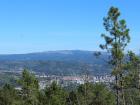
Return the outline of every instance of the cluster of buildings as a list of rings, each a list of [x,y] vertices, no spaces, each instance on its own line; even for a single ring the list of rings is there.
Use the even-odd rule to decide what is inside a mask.
[[[44,74],[40,73],[33,72],[31,73],[36,74],[34,75],[38,78],[39,82],[40,89],[44,89],[46,86],[50,86],[53,82],[55,82],[62,87],[67,87],[73,85],[77,86],[78,85],[83,84],[87,82],[94,83],[92,84],[97,83],[106,83],[104,84],[112,83],[115,79],[116,78],[110,75],[98,75],[94,76],[84,75],[79,75],[73,76],[75,75],[69,76],[62,76],[50,75],[46,75],[43,73]],[[16,71],[18,72],[12,71],[1,71],[1,73],[14,73],[15,77],[17,74],[18,76],[21,75],[22,71]]]
[[[72,84],[78,85],[83,84],[86,82],[95,83],[111,83],[113,82],[115,78],[114,77],[109,75],[91,76],[84,76],[86,75],[78,76],[62,76],[48,75],[48,76],[44,74],[45,75],[36,75],[37,78],[39,78],[39,84],[41,89],[45,88],[47,86],[51,86],[49,85],[53,82],[55,82],[61,86],[64,87],[70,86]]]

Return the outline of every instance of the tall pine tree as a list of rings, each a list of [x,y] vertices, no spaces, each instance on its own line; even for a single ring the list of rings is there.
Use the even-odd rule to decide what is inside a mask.
[[[107,50],[107,52],[111,55],[109,63],[113,66],[113,71],[112,73],[115,77],[115,82],[116,98],[116,105],[125,105],[124,93],[123,86],[123,70],[124,56],[124,52],[125,48],[129,42],[130,41],[129,30],[126,25],[126,24],[125,20],[119,20],[120,13],[118,9],[119,8],[111,7],[107,15],[104,19],[103,25],[104,25],[106,32],[107,30],[107,35],[105,34],[100,35],[104,38],[105,42],[105,44],[100,45],[101,49]]]

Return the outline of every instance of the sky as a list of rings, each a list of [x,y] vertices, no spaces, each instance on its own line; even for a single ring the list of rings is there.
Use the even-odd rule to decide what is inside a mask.
[[[121,12],[121,16],[120,19],[126,19],[127,25],[130,30],[131,42],[127,48],[128,50],[132,50],[137,53],[140,51],[139,40],[140,42],[140,34],[139,36],[140,30],[140,1],[138,0],[0,0],[0,54],[17,54],[21,53],[40,52],[44,51],[65,50],[91,50],[95,51],[100,50],[99,44],[104,43],[100,35],[105,32],[103,25],[103,17],[105,17],[110,7],[114,6],[119,8]]]

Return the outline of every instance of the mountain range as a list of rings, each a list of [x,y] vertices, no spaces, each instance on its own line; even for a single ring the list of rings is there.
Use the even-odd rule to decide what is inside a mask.
[[[101,52],[101,56],[99,57],[95,56],[96,51],[92,51],[74,50],[62,50],[58,51],[51,51],[34,53],[22,54],[12,54],[6,55],[4,54],[0,55],[0,70],[13,70],[17,71],[22,69],[27,68],[31,70],[36,72],[40,72],[48,74],[57,75],[66,75],[81,74],[87,71],[91,74],[98,75],[106,74],[111,72],[110,66],[108,64],[106,60],[108,59],[108,54],[104,52]]]

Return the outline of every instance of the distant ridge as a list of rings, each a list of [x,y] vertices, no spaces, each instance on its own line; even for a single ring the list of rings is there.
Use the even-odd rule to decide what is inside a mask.
[[[61,60],[59,61],[64,60],[79,60],[86,61],[88,60],[89,62],[93,62],[91,61],[95,59],[94,53],[97,51],[93,51],[79,50],[57,50],[59,51],[54,51],[38,52],[33,53],[21,54],[0,54],[0,60],[14,60],[18,61],[23,60],[59,60],[57,61]],[[103,52],[103,56],[108,54],[104,53]]]
[[[79,74],[83,72],[84,66],[84,65],[88,65],[88,70],[93,74],[98,74],[98,75],[106,73],[110,73],[110,69],[107,64],[108,63],[104,61],[104,59],[108,59],[108,57],[107,53],[103,52],[100,58],[98,58],[93,54],[97,51],[91,51],[73,50],[60,50],[56,51],[52,51],[42,52],[23,54],[16,54],[0,55],[0,70],[18,70],[22,68],[28,68],[34,71],[40,72],[44,72],[50,74],[71,74],[69,73],[75,74],[73,73]]]

